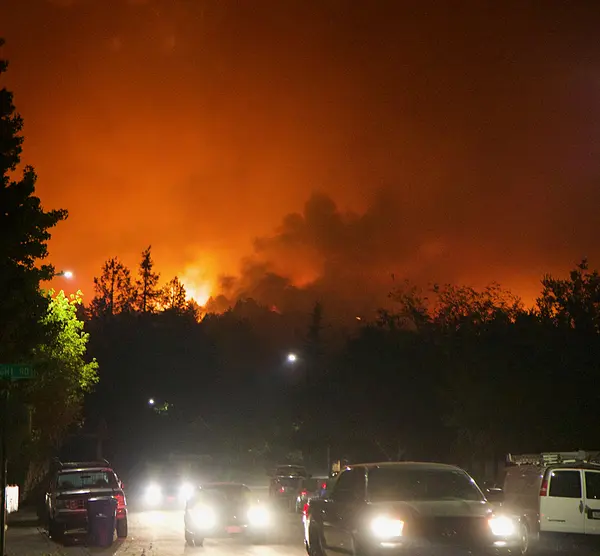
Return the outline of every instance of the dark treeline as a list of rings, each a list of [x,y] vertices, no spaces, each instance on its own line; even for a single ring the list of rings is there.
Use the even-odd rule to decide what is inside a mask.
[[[126,464],[164,450],[226,455],[232,462],[262,466],[286,459],[301,460],[324,471],[328,458],[377,459],[427,458],[458,462],[467,466],[476,461],[500,458],[508,452],[594,447],[600,440],[591,422],[600,397],[597,387],[600,321],[600,276],[582,261],[565,280],[545,276],[535,308],[525,308],[519,299],[495,285],[480,291],[454,284],[425,291],[407,285],[391,294],[395,309],[380,312],[377,320],[346,330],[327,311],[327,299],[316,303],[312,315],[278,314],[250,299],[240,302],[223,314],[203,314],[180,293],[178,304],[164,303],[177,280],[161,291],[147,249],[136,280],[117,260],[109,261],[96,284],[96,296],[89,309],[90,352],[100,362],[100,382],[87,407],[89,425],[106,419],[112,454]],[[124,279],[108,279],[116,265]],[[298,354],[297,362],[285,361],[289,351]],[[144,273],[150,272],[156,279],[144,282]]]

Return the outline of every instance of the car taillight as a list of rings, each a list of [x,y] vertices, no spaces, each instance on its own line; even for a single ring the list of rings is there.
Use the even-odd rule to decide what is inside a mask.
[[[303,507],[303,509],[302,513],[304,517],[306,517],[308,513],[309,504],[307,503],[305,503]]]
[[[322,489],[326,489],[327,488],[327,484],[325,483],[323,483],[321,487]]]
[[[125,498],[124,494],[116,494],[115,497],[117,501],[117,510],[125,508]]]
[[[540,490],[540,492],[539,496],[544,497],[548,496],[548,481],[547,479],[543,479]]]

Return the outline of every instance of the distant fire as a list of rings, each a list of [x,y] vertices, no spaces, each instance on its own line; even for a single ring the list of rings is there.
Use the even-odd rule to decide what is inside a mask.
[[[192,266],[188,266],[182,274],[181,273],[180,279],[186,290],[186,299],[191,300],[192,299],[201,306],[205,306],[212,294],[214,289],[206,268]]]
[[[186,290],[186,299],[189,300],[193,299],[197,303],[201,306],[205,306],[211,296],[211,287],[207,284],[196,284],[188,282],[182,280]]]

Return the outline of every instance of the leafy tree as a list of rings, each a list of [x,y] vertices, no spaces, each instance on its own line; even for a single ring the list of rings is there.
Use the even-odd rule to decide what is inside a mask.
[[[135,295],[134,288],[133,288],[129,269],[122,264],[116,256],[105,262],[102,269],[102,273],[100,277],[94,277],[94,283],[95,295],[90,304],[90,314],[94,317],[110,317],[120,313],[132,311]]]
[[[546,274],[542,280],[543,289],[540,297],[537,301],[537,306],[542,318],[549,320],[559,326],[564,326],[588,334],[597,335],[600,331],[600,274],[596,271],[590,271],[587,259],[583,259],[570,273],[568,279],[558,279]]]
[[[137,296],[135,307],[140,313],[154,313],[161,296],[161,292],[158,287],[159,273],[154,273],[154,262],[151,256],[151,245],[147,249],[142,252],[142,259],[139,266],[138,277],[136,282]]]
[[[69,428],[78,422],[83,408],[84,394],[91,391],[98,378],[98,365],[94,358],[90,362],[86,358],[86,352],[89,336],[84,330],[84,322],[77,317],[77,309],[82,303],[82,293],[66,296],[62,290],[56,296],[52,291],[48,293],[50,300],[47,313],[41,323],[55,332],[50,338],[35,349],[33,358],[37,373],[36,378],[19,386],[21,399],[32,407],[31,437],[24,452],[29,463],[29,471],[25,486],[25,492],[40,478],[38,474],[50,455],[59,447]]]
[[[172,310],[181,313],[185,311],[187,305],[186,298],[186,291],[184,286],[177,276],[176,276],[166,284],[162,291],[162,307],[166,310]]]
[[[46,311],[48,302],[40,290],[40,281],[52,279],[55,269],[49,264],[37,264],[47,256],[47,242],[50,238],[50,229],[68,216],[65,210],[44,211],[39,198],[35,195],[36,175],[32,166],[26,166],[20,176],[15,175],[20,162],[24,138],[21,134],[24,122],[13,106],[13,94],[3,87],[0,92],[0,286],[2,293],[0,300],[0,361],[17,362],[28,358],[31,350],[44,336],[45,330],[41,320]],[[6,71],[8,63],[0,59],[0,76]],[[0,39],[0,47],[5,42]]]

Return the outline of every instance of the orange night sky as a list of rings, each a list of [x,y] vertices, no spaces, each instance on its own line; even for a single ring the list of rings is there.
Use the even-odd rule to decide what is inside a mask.
[[[335,298],[340,306],[373,307],[393,285],[391,275],[433,282],[456,281],[479,285],[495,280],[532,300],[544,272],[564,273],[585,255],[594,267],[600,264],[596,225],[600,194],[600,47],[597,40],[600,16],[596,3],[444,1],[270,0],[4,0],[0,5],[0,35],[8,41],[1,54],[11,62],[4,84],[15,92],[15,104],[25,120],[24,162],[34,164],[39,176],[38,192],[46,208],[67,208],[71,216],[55,230],[50,246],[52,263],[77,274],[73,285],[92,297],[92,279],[106,259],[116,255],[135,268],[142,250],[151,243],[156,264],[164,281],[177,273],[200,298],[223,291],[229,296],[252,294],[272,303],[289,304],[289,283],[309,288],[309,297]]]

